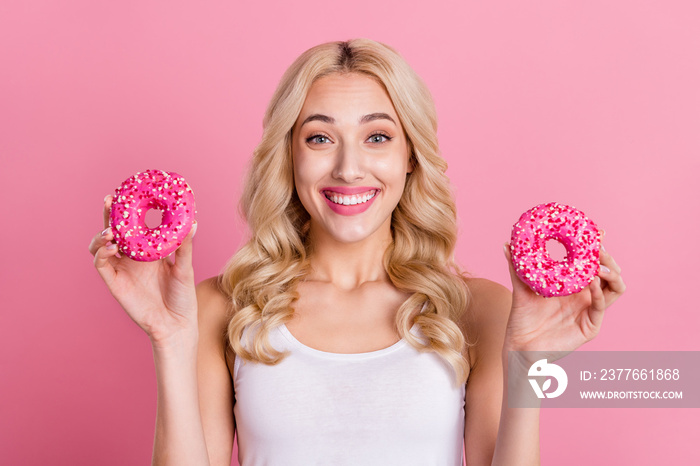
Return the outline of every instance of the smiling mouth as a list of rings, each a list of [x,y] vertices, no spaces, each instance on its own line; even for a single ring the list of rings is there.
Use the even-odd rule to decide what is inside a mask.
[[[330,191],[324,191],[323,193],[325,197],[335,204],[342,205],[352,205],[363,204],[369,201],[377,194],[378,190],[371,190],[364,193],[359,194],[355,195],[342,195],[338,193]]]

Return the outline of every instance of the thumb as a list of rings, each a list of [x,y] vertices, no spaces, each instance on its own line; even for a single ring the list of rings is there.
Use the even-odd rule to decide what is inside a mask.
[[[175,252],[175,258],[174,265],[178,267],[191,266],[192,258],[192,248],[193,238],[196,232],[197,228],[197,223],[198,222],[194,221],[191,228],[189,232],[182,242],[182,243],[179,247]]]
[[[532,292],[528,285],[523,282],[518,276],[514,268],[512,260],[512,256],[510,250],[510,244],[505,242],[504,247],[504,254],[508,263],[510,276],[512,284],[514,294]]]

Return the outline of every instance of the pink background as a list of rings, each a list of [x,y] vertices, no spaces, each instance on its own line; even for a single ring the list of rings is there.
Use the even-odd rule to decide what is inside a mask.
[[[302,51],[321,42],[367,36],[396,47],[429,85],[438,107],[440,143],[458,199],[461,232],[458,259],[470,271],[511,287],[501,247],[521,212],[539,203],[554,200],[581,208],[608,232],[605,245],[621,265],[629,291],[606,315],[602,332],[584,350],[700,350],[697,293],[700,146],[700,42],[697,1],[584,1],[420,2],[362,0],[337,4],[326,1],[279,2],[278,6],[239,2],[127,1],[0,2],[0,249],[0,463],[15,465],[117,465],[150,463],[157,393],[149,340],[115,303],[95,272],[86,245],[101,228],[101,199],[134,172],[156,167],[184,174],[197,194],[199,228],[194,248],[197,281],[216,274],[240,244],[242,226],[235,213],[244,167],[260,137],[263,111],[283,71]],[[698,464],[698,409],[549,409],[541,414],[542,459],[544,465]]]

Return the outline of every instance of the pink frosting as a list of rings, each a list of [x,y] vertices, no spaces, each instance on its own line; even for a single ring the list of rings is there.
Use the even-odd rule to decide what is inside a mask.
[[[512,261],[517,275],[537,294],[545,297],[566,296],[580,291],[590,283],[599,271],[600,232],[594,222],[587,218],[583,212],[573,207],[552,202],[534,207],[522,214],[518,222],[513,226],[510,245]],[[546,243],[551,238],[563,244],[567,252],[567,257],[561,261],[553,260],[546,251]]]
[[[158,170],[148,170],[136,174],[124,181],[116,190],[110,213],[110,222],[116,243],[120,251],[128,257],[136,261],[154,261],[167,256],[178,248],[191,229],[196,211],[193,192],[183,177],[175,173]],[[164,212],[161,225],[152,229],[148,228],[145,223],[146,212],[152,208]]]

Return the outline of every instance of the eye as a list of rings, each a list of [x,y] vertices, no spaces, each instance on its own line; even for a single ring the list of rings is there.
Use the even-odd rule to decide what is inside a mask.
[[[330,142],[330,140],[327,136],[320,134],[316,134],[311,136],[306,139],[306,142],[312,144],[325,144],[329,142]]]
[[[372,143],[379,144],[381,144],[389,141],[393,138],[381,132],[378,132],[373,134],[367,139]]]

